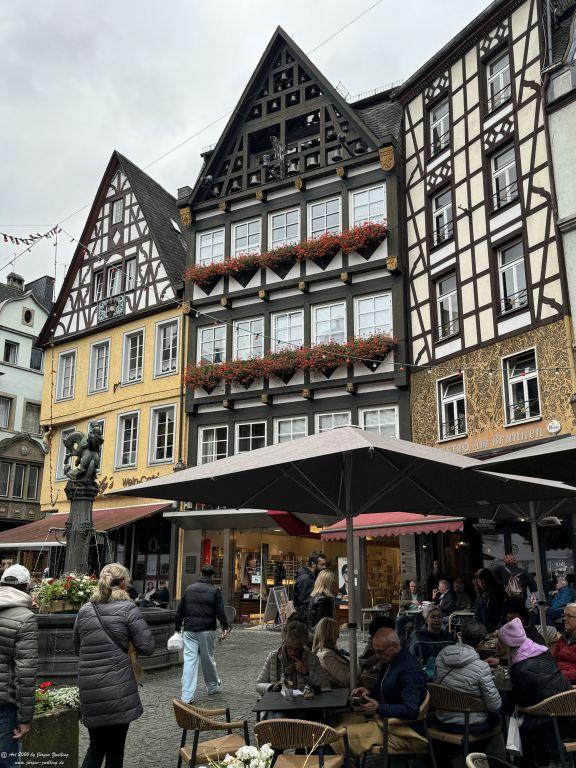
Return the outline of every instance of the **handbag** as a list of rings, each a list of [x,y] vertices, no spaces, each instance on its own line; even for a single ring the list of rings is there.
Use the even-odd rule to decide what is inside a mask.
[[[520,732],[520,727],[524,717],[518,714],[518,707],[516,707],[513,714],[509,719],[506,747],[507,752],[513,755],[522,756],[522,744]]]
[[[184,648],[182,633],[177,631],[167,640],[167,651],[176,651],[183,650],[183,646]]]
[[[102,620],[101,616],[94,603],[90,603],[98,619],[103,630],[121,651],[127,655],[130,661],[137,683],[140,683],[143,676],[143,670],[138,658],[138,654],[134,645],[130,640],[127,649],[124,648],[113,634],[108,629]]]

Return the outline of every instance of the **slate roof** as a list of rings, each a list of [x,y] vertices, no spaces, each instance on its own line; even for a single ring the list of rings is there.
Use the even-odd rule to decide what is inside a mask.
[[[19,297],[23,296],[24,292],[21,288],[0,283],[0,302],[10,299]]]
[[[402,105],[397,101],[393,99],[393,92],[387,91],[364,100],[350,104],[358,116],[363,121],[376,137],[382,141],[391,136],[398,141],[400,137],[403,112]]]
[[[554,5],[554,15],[552,35],[553,65],[563,60],[570,42],[570,35],[572,22],[576,8],[576,0],[555,0]]]

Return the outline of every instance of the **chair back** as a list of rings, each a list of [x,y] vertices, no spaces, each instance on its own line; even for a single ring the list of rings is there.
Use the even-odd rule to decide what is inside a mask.
[[[202,731],[219,730],[223,724],[217,722],[215,723],[209,718],[203,715],[202,711],[197,709],[190,705],[178,700],[173,699],[173,705],[176,721],[179,727],[188,731]]]
[[[271,748],[278,751],[290,749],[308,749],[312,750],[332,743],[344,736],[345,730],[336,730],[325,724],[310,721],[291,719],[271,719],[262,721],[254,725],[254,733],[259,745],[270,744]]]
[[[237,609],[232,606],[224,606],[224,612],[229,625],[231,626],[234,622],[236,617],[236,610]]]
[[[490,768],[488,760],[487,755],[482,753],[470,753],[466,759],[466,768]]]
[[[560,693],[547,698],[537,704],[527,707],[521,708],[521,712],[526,712],[530,714],[544,716],[560,717],[569,716],[573,717],[576,710],[576,688]]]
[[[536,630],[540,633],[547,644],[548,645],[555,643],[557,641],[559,634],[556,627],[548,626],[536,625]]]
[[[428,685],[428,690],[430,694],[430,706],[434,709],[438,709],[447,711],[464,713],[479,712],[487,712],[486,706],[483,700],[469,694],[454,690],[446,686],[432,683]]]

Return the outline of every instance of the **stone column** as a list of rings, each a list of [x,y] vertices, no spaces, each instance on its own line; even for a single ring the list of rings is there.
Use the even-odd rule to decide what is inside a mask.
[[[93,502],[98,492],[98,485],[93,481],[71,479],[66,483],[65,490],[67,498],[70,502],[70,510],[69,517],[65,525],[66,550],[64,573],[88,573],[88,561],[90,542],[95,533],[92,517]]]

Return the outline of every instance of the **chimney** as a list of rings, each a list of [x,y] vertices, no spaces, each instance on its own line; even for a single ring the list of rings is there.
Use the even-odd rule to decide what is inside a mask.
[[[24,292],[24,278],[12,271],[7,277],[6,284],[11,287],[16,288]]]

